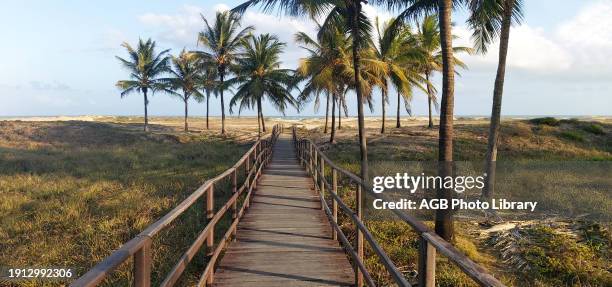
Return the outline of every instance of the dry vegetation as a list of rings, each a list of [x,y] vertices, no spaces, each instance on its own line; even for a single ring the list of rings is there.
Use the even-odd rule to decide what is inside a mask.
[[[539,169],[525,171],[518,169],[506,174],[498,189],[505,196],[520,199],[534,199],[542,203],[539,213],[524,218],[510,214],[500,214],[494,220],[503,220],[504,224],[486,219],[480,214],[462,214],[456,223],[457,236],[455,245],[478,263],[484,265],[510,286],[612,286],[610,251],[612,237],[609,231],[612,217],[612,195],[610,191],[610,162],[612,158],[612,125],[606,121],[559,120],[551,118],[503,122],[498,161],[514,162],[514,167],[526,167],[535,164]],[[411,125],[398,129],[390,129],[386,135],[379,135],[377,126],[370,123],[368,131],[368,152],[371,161],[432,161],[437,159],[437,130],[430,130],[420,125]],[[409,278],[415,275],[418,242],[414,232],[405,224],[393,221],[371,221],[367,224],[383,247]],[[322,134],[322,129],[301,129],[300,133],[316,140],[330,157],[347,169],[357,172],[359,153],[355,128],[342,128],[338,135],[338,143],[333,145],[326,142],[329,135]],[[486,149],[487,125],[479,121],[460,121],[455,134],[455,160],[483,162]],[[473,282],[444,258],[438,258],[438,286],[475,286]],[[378,282],[385,285],[390,281],[375,255],[369,250],[368,266],[376,271]],[[343,229],[350,234],[355,229],[345,217]],[[352,191],[345,189],[342,193],[347,202],[352,202]],[[554,163],[550,170],[543,169],[542,164]],[[536,188],[525,189],[525,184]]]
[[[182,118],[151,118],[152,134],[141,133],[142,117],[92,117],[84,121],[0,122],[0,266],[77,266],[79,275],[177,204],[206,179],[232,165],[247,148],[257,133],[253,118],[231,119],[229,123],[230,137],[218,137],[219,119],[213,117],[210,131],[205,131],[202,118],[192,119],[190,134],[181,133]],[[565,208],[565,214],[581,215],[576,218],[550,218],[546,220],[512,220],[507,227],[490,233],[491,222],[466,216],[456,222],[458,234],[455,244],[469,256],[490,269],[507,284],[514,286],[608,286],[612,285],[609,223],[612,201],[609,189],[597,192],[590,186],[563,175],[555,179],[586,194],[555,194],[555,186],[535,194],[548,201],[546,213],[560,215],[554,212]],[[540,119],[536,120],[504,122],[499,159],[527,162],[535,160],[556,161],[595,161],[607,163],[612,159],[612,125],[608,122],[591,122],[571,120]],[[437,156],[437,131],[425,128],[422,121],[404,119],[402,129],[390,128],[387,134],[379,135],[378,119],[368,118],[369,155],[372,161],[398,161],[435,160]],[[193,207],[172,226],[154,240],[154,279],[157,283],[205,224],[202,203]],[[417,238],[407,225],[399,222],[372,221],[367,224],[384,248],[409,279],[415,280]],[[277,122],[302,125],[301,134],[313,137],[334,160],[350,170],[358,170],[358,147],[354,119],[343,119],[343,129],[338,132],[338,144],[327,144],[321,128],[322,120],[267,120],[270,128]],[[486,121],[458,119],[455,155],[458,160],[482,161],[486,148]],[[466,276],[444,258],[438,258],[438,286],[474,286]],[[367,250],[367,263],[382,286],[390,280],[371,250]],[[125,286],[130,275],[129,261],[106,282],[106,286]],[[196,273],[202,269],[205,259],[199,254],[181,285],[192,285]],[[342,227],[351,238],[354,228],[345,217]],[[606,188],[609,173],[604,170],[596,178]],[[349,205],[354,204],[350,189],[340,191]],[[520,175],[532,182],[540,182],[541,174]],[[23,281],[22,286],[39,286],[43,283]],[[522,198],[531,194],[516,192],[515,196]],[[509,190],[521,190],[509,184]],[[46,283],[53,286],[62,282]]]
[[[69,122],[0,122],[0,227],[0,266],[23,267],[27,266],[52,267],[76,267],[78,276],[171,209],[207,179],[230,167],[249,147],[249,137],[242,132],[226,138],[217,137],[214,132],[186,134],[175,132],[173,126],[154,125],[154,132],[147,134],[140,132],[141,125],[118,121],[114,123],[73,121]],[[198,203],[165,232],[154,241],[154,281],[164,275],[205,224],[203,203]],[[131,270],[127,264],[107,281],[107,286],[126,286]],[[23,281],[22,286],[41,286],[43,282]],[[202,268],[203,260],[191,268]],[[62,282],[46,282],[52,287]],[[186,275],[188,281],[193,279]]]

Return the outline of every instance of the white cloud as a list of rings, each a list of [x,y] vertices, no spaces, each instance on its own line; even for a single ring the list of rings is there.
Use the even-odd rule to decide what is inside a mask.
[[[256,28],[255,33],[258,34],[268,33],[278,36],[279,40],[287,44],[285,51],[281,57],[281,59],[285,68],[295,68],[298,64],[299,58],[303,57],[306,53],[294,42],[294,35],[300,31],[305,32],[312,36],[315,36],[315,28],[314,23],[301,19],[283,16],[283,17],[251,11],[248,11],[243,17],[243,23],[246,25],[252,25]]]
[[[520,26],[512,28],[510,37],[510,41],[507,62],[508,66],[536,72],[547,72],[564,71],[569,69],[572,62],[572,58],[570,54],[565,48],[555,41],[546,36],[543,30],[538,28],[533,28],[528,25],[524,24]],[[477,66],[483,65],[487,66],[496,65],[498,60],[499,41],[497,41],[490,46],[486,55],[459,56],[468,63],[468,67],[472,65]],[[467,46],[473,45],[470,41],[471,32],[466,27],[460,26],[454,29],[454,33],[460,37],[457,41],[456,45]]]
[[[533,28],[527,25],[522,25],[511,30],[511,38],[508,55],[509,59],[509,65],[529,70],[542,71],[561,71],[568,70],[573,62],[570,53],[562,45],[546,36],[543,30],[538,28]]]
[[[162,29],[158,36],[163,40],[181,47],[189,45],[190,46],[195,44],[196,36],[203,24],[200,14],[204,14],[205,10],[201,7],[189,5],[185,5],[179,8],[178,13],[172,15],[166,14],[149,13],[138,16],[138,20],[145,25],[151,26]]]
[[[559,27],[555,33],[555,37],[565,48],[571,52],[575,60],[575,68],[580,70],[589,71],[592,73],[609,72],[612,65],[612,1],[598,1],[584,8],[572,19]]]
[[[609,73],[612,66],[612,16],[612,1],[598,1],[586,6],[574,17],[561,24],[554,31],[546,31],[538,27],[533,27],[526,23],[511,29],[510,42],[507,62],[509,67],[534,72],[559,73],[571,71],[576,77],[583,76],[589,77],[595,74]],[[487,55],[463,56],[467,63],[475,66],[484,65],[496,65],[498,56],[499,41],[492,44]],[[464,25],[454,28],[454,33],[462,38],[457,41],[458,45],[471,45],[470,40],[471,33]]]
[[[174,14],[163,14],[149,13],[139,16],[137,20],[146,25],[161,29],[157,36],[162,40],[170,43],[179,48],[187,46],[195,46],[197,33],[200,32],[204,24],[200,15],[204,15],[209,21],[214,21],[214,13],[217,11],[223,11],[231,9],[228,5],[221,3],[212,6],[212,9],[207,10],[198,6],[186,5],[179,8],[178,12]],[[283,17],[257,12],[257,10],[249,10],[244,15],[242,21],[243,28],[249,25],[256,26],[256,34],[268,33],[277,35],[281,41],[287,43],[287,47],[282,57],[283,62],[286,67],[293,67],[297,64],[298,60],[304,53],[293,41],[295,33],[299,31],[304,31],[310,34],[314,34],[314,24],[307,20],[288,17]]]

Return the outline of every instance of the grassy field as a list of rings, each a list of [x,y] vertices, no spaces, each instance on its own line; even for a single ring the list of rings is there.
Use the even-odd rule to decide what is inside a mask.
[[[153,125],[154,132],[147,134],[139,131],[140,125],[120,122],[11,122],[0,122],[0,222],[0,266],[13,267],[37,266],[74,267],[78,276],[171,209],[207,179],[233,165],[250,146],[248,138],[238,141],[235,136],[219,137],[216,132],[179,133],[174,128],[161,125]],[[154,240],[154,280],[156,281],[167,272],[205,224],[203,203],[198,203],[174,224]],[[105,284],[109,286],[126,286],[132,268],[126,264]],[[25,286],[58,285],[62,282],[30,282],[20,284]],[[194,264],[191,269],[201,271],[202,265]],[[193,277],[185,276],[187,286]]]
[[[506,196],[522,199],[530,198],[541,202],[540,213],[523,220],[504,214],[499,215],[507,226],[495,232],[486,232],[495,223],[473,214],[458,214],[456,225],[457,235],[455,245],[477,262],[485,266],[509,286],[612,286],[612,262],[609,258],[612,237],[609,231],[612,217],[612,195],[610,191],[610,162],[612,158],[612,127],[611,123],[543,118],[530,120],[503,122],[498,160],[516,163],[514,170],[499,181],[499,192]],[[367,129],[368,139],[368,153],[370,161],[435,161],[437,157],[437,129],[430,130],[422,126],[410,126],[398,129],[389,129],[388,134],[380,135],[376,127],[371,126]],[[368,221],[368,226],[386,251],[410,279],[416,267],[418,241],[415,233],[405,224],[393,221]],[[359,153],[355,128],[344,128],[339,131],[336,144],[327,143],[328,136],[319,129],[301,129],[300,133],[315,140],[329,157],[347,169],[357,173]],[[456,126],[454,158],[459,161],[483,162],[486,151],[487,126],[483,124],[461,124]],[[475,284],[444,258],[438,258],[438,286],[475,286]],[[380,285],[388,284],[390,279],[372,251],[367,250],[369,268],[374,271]],[[352,236],[354,228],[348,218],[343,217],[343,229]],[[340,193],[349,202],[354,202],[352,190],[344,190]],[[556,163],[555,170],[542,168],[542,163]],[[581,166],[604,167],[600,169],[580,169]],[[539,169],[526,169],[535,162]],[[537,188],[525,189],[526,184]],[[565,193],[559,190],[573,191]]]
[[[175,206],[207,179],[231,166],[248,149],[256,134],[254,119],[231,119],[228,123],[230,136],[218,137],[219,120],[213,117],[210,131],[205,131],[202,118],[192,119],[192,133],[182,133],[182,118],[151,118],[151,133],[142,133],[141,117],[97,117],[84,121],[0,122],[0,266],[74,267],[81,274]],[[591,172],[571,170],[556,175],[561,187],[579,190],[584,194],[555,194],[556,185],[536,193],[525,191],[514,185],[507,186],[519,199],[529,196],[548,201],[541,220],[510,220],[511,227],[498,232],[482,233],[492,224],[468,213],[456,222],[457,237],[455,245],[476,261],[484,265],[510,286],[608,286],[612,285],[609,221],[612,202],[609,190],[599,190],[592,185],[609,183],[608,173],[598,173],[588,186],[566,172]],[[498,159],[524,162],[584,161],[606,163],[612,160],[612,125],[607,122],[588,122],[572,120],[538,119],[529,121],[504,122]],[[377,119],[367,118],[370,161],[429,161],[437,158],[437,131],[424,128],[421,122],[404,121],[401,129],[390,128],[386,135],[378,135]],[[203,202],[199,202],[153,240],[153,280],[158,283],[205,224]],[[407,225],[399,222],[369,221],[368,226],[384,248],[409,279],[415,280],[417,238]],[[358,149],[354,119],[343,120],[343,129],[338,132],[338,144],[330,145],[325,142],[327,136],[317,127],[324,123],[320,118],[299,121],[288,120],[283,123],[303,125],[300,134],[314,138],[331,158],[349,170],[358,171]],[[483,159],[486,148],[486,125],[482,120],[459,120],[456,129],[455,156],[457,160],[478,161]],[[438,286],[475,286],[466,276],[444,258],[438,257]],[[131,268],[128,261],[105,282],[105,286],[130,286]],[[390,280],[372,250],[367,250],[367,266],[372,270],[379,284],[385,286]],[[191,287],[204,266],[205,257],[199,253],[179,285]],[[532,184],[540,182],[545,170],[539,173],[515,174]],[[342,228],[352,239],[354,227],[346,217],[341,217]],[[18,286],[57,286],[63,282],[24,282]],[[350,205],[354,205],[351,189],[339,191]],[[268,119],[268,127],[281,120]],[[576,214],[573,219],[559,214]]]

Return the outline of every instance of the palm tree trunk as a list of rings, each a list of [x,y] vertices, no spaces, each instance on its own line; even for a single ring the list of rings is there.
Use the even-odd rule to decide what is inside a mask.
[[[325,121],[324,133],[325,135],[328,131],[328,124],[329,112],[330,96],[328,92],[327,94],[326,112]]]
[[[385,132],[385,126],[386,108],[386,103],[387,93],[388,92],[384,91],[381,93],[382,101],[382,121],[381,134],[384,134]]]
[[[507,53],[509,44],[512,10],[514,4],[514,0],[505,0],[504,15],[501,28],[499,54],[499,59],[496,77],[494,85],[492,110],[487,152],[486,159],[486,171],[487,175],[482,195],[486,200],[490,199],[494,191],[497,152],[497,148],[500,129],[501,110],[505,73]]]
[[[144,100],[144,131],[147,132],[148,130],[148,112],[147,108],[148,104],[147,91],[146,87],[144,90],[143,88]]]
[[[266,128],[263,114],[261,106],[261,102],[260,101],[262,100],[259,100],[259,110],[260,116],[262,127],[262,129],[264,133],[266,132]]]
[[[332,118],[331,125],[331,131],[330,138],[329,142],[333,144],[334,142],[335,144],[335,133],[336,129],[335,122],[335,117],[336,113],[335,110],[336,100],[337,98],[335,93],[333,94],[332,103],[332,111],[331,120]]]
[[[338,130],[339,130],[343,127],[341,126],[342,120],[342,105],[343,103],[341,98],[338,98]]]
[[[428,99],[428,103],[429,121],[428,128],[432,129],[434,127],[433,123],[432,104],[432,96],[433,98],[431,86],[429,82],[430,72],[427,72],[426,75],[427,87]]]
[[[396,128],[400,128],[401,127],[400,118],[400,96],[401,98],[400,92],[397,92],[397,109],[396,124]]]
[[[261,124],[260,120],[261,108],[261,103],[262,102],[258,101],[257,108],[257,114],[258,132],[258,138],[261,138]]]
[[[361,7],[361,1],[357,0],[352,3],[354,10],[351,22],[352,26],[353,46],[352,48],[355,88],[357,100],[358,116],[358,129],[360,149],[361,170],[360,174],[363,181],[368,181],[368,167],[367,146],[365,130],[364,112],[363,105],[363,95],[360,84],[361,79],[360,74],[360,57],[359,53],[360,49],[359,45],[361,40],[359,30],[359,18]]]
[[[184,114],[184,131],[187,132],[188,132],[188,98],[189,97],[185,96],[184,105],[185,106],[184,109],[185,109]]]
[[[210,93],[207,89],[206,92],[206,128],[208,131],[209,127],[209,105]]]
[[[453,57],[451,27],[452,0],[438,0],[439,20],[441,45],[443,65],[442,76],[443,74],[439,135],[439,175],[444,177],[452,175],[453,147],[453,121],[454,99],[454,76]],[[435,228],[436,233],[446,240],[451,241],[454,239],[454,233],[453,210],[449,208],[445,209],[439,209],[436,211]],[[445,199],[451,202],[453,194],[451,189],[440,188],[437,193],[439,198]]]
[[[225,125],[225,119],[224,100],[224,86],[223,88],[224,82],[224,72],[220,72],[220,83],[221,87],[220,91],[221,107],[222,117],[222,121],[221,134],[224,135],[226,134]]]

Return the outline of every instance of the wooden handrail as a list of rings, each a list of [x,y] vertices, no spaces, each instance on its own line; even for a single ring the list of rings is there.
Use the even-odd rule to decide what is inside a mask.
[[[334,238],[339,237],[344,248],[356,264],[354,268],[356,273],[356,286],[362,286],[362,277],[369,286],[375,286],[368,271],[363,264],[363,245],[359,243],[359,237],[363,236],[398,286],[411,286],[404,277],[386,253],[380,246],[363,222],[360,210],[362,204],[361,191],[365,190],[372,197],[386,199],[382,193],[374,193],[371,185],[356,175],[340,167],[327,157],[311,139],[298,139],[297,130],[294,125],[292,131],[294,143],[299,161],[313,177],[315,189],[319,192],[319,198],[332,227]],[[503,287],[504,285],[484,268],[475,263],[452,245],[437,235],[418,219],[399,210],[392,210],[400,219],[409,225],[418,233],[420,238],[418,268],[419,286],[435,287],[435,263],[436,251],[438,251],[456,265],[468,276],[481,286]],[[356,200],[357,211],[352,211],[337,194],[338,174],[342,175],[357,185]],[[337,222],[337,206],[346,213],[356,226],[357,240],[356,248],[353,248],[344,235]],[[332,184],[329,183],[325,177],[325,165],[332,170]],[[325,199],[325,189],[328,189],[334,211],[331,211]]]
[[[263,139],[258,139],[248,151],[230,168],[206,182],[168,213],[151,225],[100,262],[79,278],[69,285],[75,287],[83,287],[97,286],[121,264],[130,258],[134,257],[134,286],[141,287],[149,287],[151,283],[151,242],[156,235],[181,215],[199,199],[206,195],[207,214],[208,222],[204,228],[176,264],[160,285],[167,287],[172,286],[176,283],[191,260],[206,241],[210,257],[200,283],[212,283],[214,266],[219,255],[228,242],[235,234],[238,223],[249,204],[251,196],[264,167],[270,162],[272,155],[272,148],[283,128],[282,126],[277,124],[272,128],[272,133]],[[232,176],[232,195],[222,207],[215,213],[214,208],[214,184]],[[215,226],[228,210],[232,210],[232,223],[215,249],[213,233]],[[240,187],[237,186],[237,171],[245,165],[246,177]],[[239,198],[246,191],[247,193],[239,212],[236,207]]]

